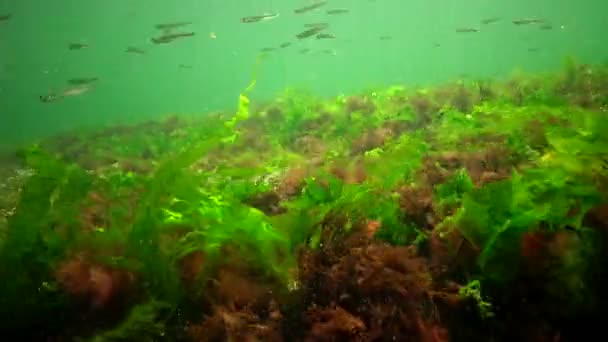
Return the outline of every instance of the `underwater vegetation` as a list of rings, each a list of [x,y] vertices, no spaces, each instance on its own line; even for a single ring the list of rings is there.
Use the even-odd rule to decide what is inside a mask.
[[[89,132],[65,133],[1,157],[0,214],[0,330],[7,336],[40,341],[459,341],[567,341],[603,331],[602,319],[607,302],[608,206],[608,68],[567,62],[560,73],[549,75],[517,75],[505,81],[482,80],[451,83],[431,88],[413,89],[399,86],[325,99],[291,88],[266,103],[251,103],[247,97],[257,77],[240,96],[237,113],[211,113],[201,118],[169,117],[165,119]]]

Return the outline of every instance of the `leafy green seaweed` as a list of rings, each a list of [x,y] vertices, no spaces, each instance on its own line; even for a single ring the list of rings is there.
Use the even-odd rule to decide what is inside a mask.
[[[70,244],[78,228],[78,209],[91,184],[91,179],[85,172],[76,166],[65,165],[35,147],[26,152],[25,161],[35,172],[26,182],[22,189],[20,198],[15,214],[9,218],[7,235],[0,251],[0,276],[4,281],[0,285],[0,316],[3,322],[13,322],[11,329],[25,328],[20,324],[31,324],[33,319],[39,323],[50,317],[62,318],[53,315],[54,311],[61,310],[64,303],[60,297],[56,297],[56,290],[53,285],[52,268],[61,258]]]

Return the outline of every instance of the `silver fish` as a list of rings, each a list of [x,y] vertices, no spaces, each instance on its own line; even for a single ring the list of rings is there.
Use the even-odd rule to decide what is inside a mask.
[[[457,28],[455,31],[459,33],[473,33],[478,32],[481,30],[474,28]]]
[[[128,53],[141,54],[145,54],[145,51],[139,48],[130,46],[126,48],[125,52]]]
[[[161,37],[151,38],[151,41],[155,44],[164,44],[169,43],[175,40],[186,37],[191,37],[195,35],[195,33],[193,32],[188,32],[186,33],[178,33],[160,36]]]
[[[480,21],[482,25],[487,25],[495,23],[501,20],[501,18],[497,17],[490,17],[492,18],[487,18]]]
[[[98,80],[98,78],[96,77],[91,77],[87,78],[76,78],[70,79],[67,81],[69,84],[78,86],[79,85],[86,85],[94,82]]]
[[[301,39],[307,38],[313,36],[317,34],[325,29],[325,27],[315,27],[304,31],[296,35],[296,38]]]
[[[336,39],[337,37],[335,35],[328,33],[320,33],[316,35],[316,39]]]
[[[540,24],[544,23],[544,20],[540,19],[532,18],[524,18],[522,19],[517,19],[512,21],[513,24],[518,25],[523,25]]]
[[[308,12],[314,10],[327,4],[327,1],[320,1],[310,5],[296,9],[294,11],[295,14],[300,14]]]
[[[329,15],[334,15],[345,14],[350,12],[350,10],[342,8],[341,9],[337,9],[329,10],[325,13]]]
[[[87,92],[93,88],[85,85],[84,86],[80,86],[67,88],[58,94],[53,92],[49,94],[40,96],[40,101],[44,103],[49,103],[58,101],[63,99],[67,97],[78,96],[83,94]]]
[[[77,96],[81,95],[87,92],[92,88],[88,86],[77,86],[79,87],[68,88],[63,91],[61,95],[64,97]]]
[[[159,30],[164,30],[164,31],[176,29],[175,28],[186,26],[192,24],[192,22],[174,22],[172,23],[167,23],[159,24],[155,25],[155,28]]]
[[[68,49],[71,50],[79,50],[84,49],[89,47],[89,45],[84,43],[69,43],[68,45]]]
[[[279,17],[279,13],[274,13],[272,14],[266,14],[253,16],[249,16],[241,18],[240,21],[243,23],[255,23],[257,22],[271,20],[276,18]]]

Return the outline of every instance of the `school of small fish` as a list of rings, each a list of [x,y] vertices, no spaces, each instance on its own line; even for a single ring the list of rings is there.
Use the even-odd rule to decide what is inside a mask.
[[[315,36],[317,40],[329,40],[338,39],[337,36],[331,33],[325,32],[330,26],[329,22],[305,23],[304,30],[294,35],[297,41],[303,40]],[[513,25],[520,26],[538,25],[540,30],[552,30],[554,26],[542,19],[529,17],[510,20]],[[301,15],[309,12],[318,11],[319,9],[328,5],[330,1],[317,1],[310,4],[294,9],[293,12],[296,15]],[[241,18],[241,23],[255,23],[275,19],[279,17],[279,13],[264,13],[266,14],[249,16]],[[495,16],[482,19],[479,24],[486,27],[502,22],[503,18]],[[351,13],[350,9],[343,8],[326,9],[325,14],[329,16],[341,15]],[[480,27],[464,26],[453,29],[457,33],[477,33],[482,31]],[[394,38],[390,35],[381,35],[377,38],[381,41],[388,41]],[[268,53],[277,50],[275,47],[265,47],[260,49],[261,52]],[[280,50],[281,49],[291,46],[292,42],[284,42],[279,45]],[[311,52],[311,48],[304,48],[299,50],[301,54],[307,54]],[[337,55],[335,50],[329,50],[321,50],[322,53]],[[527,49],[530,52],[536,52],[539,48],[532,47]],[[431,45],[436,48],[442,47],[440,43],[436,42]],[[327,52],[332,51],[332,53]]]
[[[260,48],[260,52],[265,54],[281,49],[285,49],[300,41],[315,37],[315,40],[339,40],[338,36],[326,31],[330,28],[330,22],[314,22],[305,24],[302,31],[294,34],[295,42],[284,41],[275,46],[268,46]],[[148,39],[154,45],[170,44],[178,40],[194,37],[196,33],[192,31],[178,31],[194,23],[190,21],[179,21],[155,24],[154,28],[161,33]],[[98,77],[80,77],[66,80],[69,86],[58,92],[52,90],[46,95],[40,95],[40,102],[49,103],[61,100],[67,97],[79,96],[92,90],[92,84],[98,81]],[[494,16],[482,19],[477,23],[481,26],[463,26],[454,28],[455,33],[466,34],[476,34],[504,21],[501,17]],[[511,19],[511,24],[517,26],[537,26],[539,30],[547,31],[555,28],[552,24],[541,18],[529,17]],[[293,15],[304,16],[311,12],[317,12],[322,8],[326,8],[331,2],[327,0],[311,2],[307,5],[293,9]],[[250,24],[273,21],[280,17],[279,12],[246,16],[239,19],[242,24]],[[91,44],[80,41],[74,41],[67,44],[67,49],[71,51],[91,49]],[[344,15],[351,13],[351,9],[343,8],[329,8],[323,12],[329,17]],[[141,47],[133,46],[127,46],[123,52],[135,55],[144,55],[148,52]],[[13,15],[9,14],[0,14],[0,25],[4,25],[9,21],[13,21]],[[377,36],[378,41],[393,41],[393,36],[384,34]],[[334,49],[323,48],[318,51],[328,55],[338,55]],[[298,50],[300,54],[309,54],[314,50],[310,48],[302,48]],[[178,64],[180,69],[191,69],[192,65]],[[539,47],[528,47],[528,52],[537,52]],[[217,39],[216,32],[211,32],[208,36],[212,39]],[[435,42],[431,45],[436,48],[442,47],[439,42]]]
[[[53,103],[64,99],[68,97],[79,96],[89,92],[93,89],[92,84],[98,81],[99,77],[80,77],[66,80],[69,86],[58,92],[53,90],[45,95],[40,95],[39,100],[43,103]],[[156,45],[163,44],[168,44],[180,39],[194,36],[196,32],[176,32],[175,30],[192,24],[192,22],[181,21],[177,22],[163,23],[154,25],[154,28],[162,32],[161,34],[150,38],[151,43]],[[69,42],[67,48],[72,51],[88,49],[92,45],[82,42]],[[124,51],[125,53],[139,55],[145,55],[146,51],[140,47],[132,46],[127,46]],[[6,21],[11,19],[11,15],[0,15],[0,21]],[[185,64],[179,64],[177,68],[184,69],[190,69],[193,67]]]

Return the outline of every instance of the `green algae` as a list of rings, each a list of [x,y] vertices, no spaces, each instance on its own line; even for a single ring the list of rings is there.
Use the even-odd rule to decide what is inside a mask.
[[[460,294],[476,299],[482,316],[490,317],[490,307],[481,298],[480,285],[494,293],[509,287],[522,272],[521,238],[530,232],[576,231],[581,242],[561,259],[554,276],[560,284],[546,284],[557,298],[577,298],[567,303],[573,307],[591,298],[587,290],[589,268],[582,266],[597,253],[584,215],[608,200],[600,182],[608,176],[606,158],[608,121],[602,111],[601,96],[595,107],[584,108],[573,102],[574,95],[603,79],[569,64],[563,76],[547,78],[521,77],[506,83],[460,83],[443,88],[413,91],[398,86],[326,102],[302,91],[288,90],[275,101],[252,108],[247,94],[256,83],[256,71],[248,88],[240,96],[237,112],[228,119],[220,115],[198,120],[164,123],[139,130],[107,132],[107,140],[86,136],[58,141],[23,150],[24,164],[35,172],[23,184],[15,212],[8,218],[0,252],[0,278],[12,280],[0,285],[1,315],[22,322],[16,329],[31,325],[69,327],[69,314],[44,323],[57,310],[70,310],[71,296],[53,276],[59,264],[75,254],[87,252],[94,263],[136,274],[138,297],[123,321],[94,340],[126,340],[140,333],[158,337],[178,310],[193,307],[192,298],[202,301],[222,268],[238,265],[272,287],[276,293],[292,293],[303,285],[298,277],[298,252],[325,248],[321,245],[343,240],[364,230],[370,242],[415,246],[422,254],[435,230],[445,239],[454,230],[479,251],[470,279],[476,281]],[[429,199],[425,214],[436,221],[420,222],[414,209],[403,204],[403,188],[428,189]],[[195,290],[185,284],[181,261],[198,254],[204,255],[204,263],[197,266]],[[251,203],[252,198],[270,194],[277,213],[272,214]],[[96,205],[92,198],[103,198],[104,209],[93,223],[81,215]],[[475,166],[489,173],[502,173],[503,179],[482,183]],[[460,156],[455,165],[442,165],[446,152]],[[493,165],[487,155],[500,152],[498,158],[509,163]],[[299,167],[308,170],[298,177],[290,178],[290,171]],[[298,151],[296,141],[319,146]],[[473,167],[462,157],[484,159]],[[480,96],[483,87],[492,87],[492,96]],[[157,312],[168,313],[159,324]],[[132,161],[139,161],[145,168],[131,166]],[[435,171],[440,182],[428,176]],[[360,178],[351,175],[361,168]],[[285,190],[292,181],[294,190]]]

